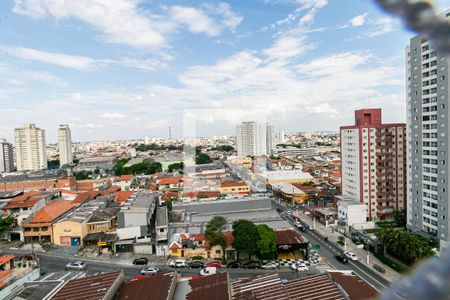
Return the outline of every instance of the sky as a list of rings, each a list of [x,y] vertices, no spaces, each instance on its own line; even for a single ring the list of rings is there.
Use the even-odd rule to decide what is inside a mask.
[[[339,126],[352,124],[355,108],[382,107],[384,122],[405,122],[405,49],[413,33],[406,31],[400,21],[385,14],[371,0],[250,0],[218,1],[85,0],[1,0],[0,5],[0,138],[13,139],[13,129],[31,122],[46,130],[47,142],[56,142],[58,124],[70,124],[73,141],[88,141],[168,137],[169,125],[175,138],[195,132],[197,136],[234,135],[236,123],[251,120],[267,121],[284,132],[328,130],[337,131]],[[450,7],[450,0],[438,2],[440,8]]]

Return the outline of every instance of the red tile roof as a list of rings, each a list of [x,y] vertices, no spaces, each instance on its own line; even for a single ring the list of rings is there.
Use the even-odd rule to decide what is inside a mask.
[[[173,289],[176,283],[175,276],[173,272],[169,273],[161,274],[149,277],[142,277],[138,279],[132,280],[124,286],[117,298],[119,300],[132,300],[136,299],[141,300],[150,300],[169,299],[169,294]]]
[[[348,272],[332,271],[328,273],[334,281],[342,287],[348,295],[351,300],[375,299],[378,298],[379,294],[373,287],[368,284],[355,274]]]
[[[173,198],[178,198],[178,192],[172,192],[168,191],[170,192],[166,192],[162,195],[161,199],[164,201],[166,201]]]
[[[1,256],[0,257],[0,266],[2,266],[10,261],[16,257],[12,255],[3,255]]]
[[[71,203],[74,204],[79,204],[83,203],[89,199],[90,198],[90,194],[87,192],[82,192],[84,193],[79,193]]]
[[[128,200],[133,193],[133,191],[119,191],[115,193],[115,200],[118,202],[124,202]]]
[[[173,177],[161,178],[159,182],[159,185],[176,184],[182,180],[183,178],[183,176],[176,176],[178,177]]]
[[[184,299],[191,300],[209,299],[222,300],[226,300],[230,299],[229,290],[229,285],[228,274],[225,272],[215,274],[195,279],[189,281],[190,290]]]
[[[221,182],[220,186],[223,187],[248,187],[248,186],[245,182],[239,181],[223,181],[225,182]]]
[[[33,194],[26,194],[21,196],[14,198],[9,201],[7,205],[5,205],[2,209],[5,211],[9,209],[13,209],[22,208],[32,207],[43,198],[32,197]]]
[[[71,201],[62,200],[58,200],[51,203],[44,207],[36,214],[34,216],[29,223],[50,223],[52,222],[74,207],[71,202]]]
[[[120,176],[120,181],[128,181],[132,180],[134,176],[131,174],[126,174],[128,175],[124,175]]]
[[[283,230],[281,231],[273,231],[275,232],[276,240],[276,244],[279,245],[297,245],[305,242],[302,236],[297,232],[293,230]]]

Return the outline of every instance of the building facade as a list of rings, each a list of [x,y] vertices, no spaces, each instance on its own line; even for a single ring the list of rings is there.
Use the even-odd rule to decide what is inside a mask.
[[[271,151],[274,147],[274,141],[273,126],[268,123],[264,123],[264,124],[252,121],[250,122],[244,122],[236,127],[236,144],[237,148],[238,156],[253,156],[270,155]]]
[[[382,124],[381,109],[363,109],[355,111],[355,125],[340,127],[341,141],[341,156],[342,194],[353,197],[366,204],[368,221],[390,219],[395,210],[406,210],[406,125],[402,123],[390,124]]]
[[[406,51],[407,105],[408,139],[408,191],[407,228],[414,232],[437,238],[441,241],[441,247],[449,247],[450,240],[449,229],[450,223],[449,208],[449,146],[448,142],[449,130],[449,79],[450,75],[449,66],[450,61],[449,57],[439,53],[433,49],[428,40],[421,36],[416,36],[410,40],[410,44]],[[446,17],[450,15],[448,9]]]
[[[60,125],[58,131],[58,138],[59,156],[60,164],[61,166],[66,165],[72,164],[73,162],[72,142],[71,137],[71,131],[68,125]]]
[[[45,130],[39,128],[34,124],[26,124],[24,127],[15,129],[15,141],[16,163],[17,171],[35,171],[42,170],[47,168],[46,146],[45,137]]]
[[[8,173],[13,171],[14,169],[14,162],[13,149],[12,144],[8,143],[5,139],[0,139],[0,173]]]

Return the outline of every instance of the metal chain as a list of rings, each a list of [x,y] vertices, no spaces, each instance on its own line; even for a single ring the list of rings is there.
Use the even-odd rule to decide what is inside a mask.
[[[382,9],[391,14],[401,17],[404,23],[407,28],[425,36],[426,38],[430,40],[433,46],[438,52],[445,53],[450,55],[450,19],[436,14],[436,10],[433,5],[434,1],[430,0],[374,0]]]

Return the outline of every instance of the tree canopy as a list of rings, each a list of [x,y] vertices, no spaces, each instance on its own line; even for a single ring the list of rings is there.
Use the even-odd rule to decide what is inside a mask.
[[[209,151],[217,151],[228,152],[233,151],[235,150],[233,146],[229,145],[220,145],[209,149]]]
[[[227,222],[225,218],[221,216],[214,216],[208,223],[206,227],[205,233],[205,237],[209,242],[211,246],[219,245],[222,247],[222,251],[223,257],[225,256],[225,252],[226,244],[227,241],[225,236],[222,232],[226,229],[227,223]]]
[[[174,163],[169,165],[168,167],[168,171],[170,172],[179,171],[183,171],[184,167],[184,163],[182,162],[178,163]]]
[[[257,243],[259,234],[257,228],[255,224],[247,220],[239,220],[234,222],[232,227],[233,231],[232,233],[234,237],[234,246],[235,250],[239,253],[246,253],[250,256],[257,253]]]
[[[155,151],[168,150],[177,150],[182,151],[184,147],[184,145],[160,145],[152,143],[152,144],[145,145],[147,144],[140,144],[135,147],[136,150],[142,152],[151,150]]]
[[[384,246],[386,251],[390,254],[394,256],[408,264],[412,264],[424,258],[434,255],[432,248],[427,240],[423,238],[409,233],[403,230],[395,230],[388,228],[381,228],[376,234],[379,240]]]
[[[257,248],[261,258],[267,260],[275,259],[277,254],[276,243],[276,236],[273,229],[265,224],[260,224],[256,226],[258,233],[259,238],[257,242]]]
[[[5,232],[12,228],[14,221],[14,216],[12,215],[8,215],[10,216],[4,216],[0,217],[0,236]]]
[[[115,166],[113,168],[114,173],[119,176],[125,174],[142,174],[149,175],[153,174],[162,170],[162,165],[149,159],[146,159],[140,163],[135,164],[131,165],[133,166],[125,167],[126,163],[131,159],[119,159]]]

